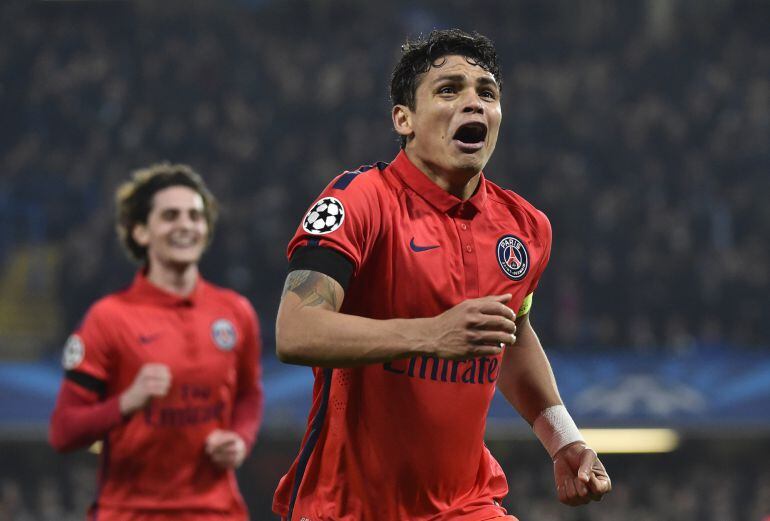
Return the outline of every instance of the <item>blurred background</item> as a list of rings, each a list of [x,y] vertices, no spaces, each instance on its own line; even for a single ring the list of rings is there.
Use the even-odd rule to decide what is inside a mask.
[[[132,170],[160,160],[188,163],[203,175],[224,206],[217,235],[202,265],[205,277],[248,295],[263,320],[266,413],[257,447],[238,475],[254,520],[269,519],[272,491],[297,451],[309,408],[311,370],[279,364],[274,357],[274,319],[286,268],[285,247],[306,209],[331,178],[346,169],[394,158],[399,148],[389,120],[388,79],[404,38],[448,26],[479,31],[495,40],[502,61],[504,118],[496,152],[484,173],[494,181],[523,195],[550,217],[554,231],[553,255],[534,302],[532,319],[551,358],[564,399],[581,427],[664,430],[593,431],[616,490],[600,504],[574,509],[560,506],[553,491],[550,462],[526,425],[497,397],[489,414],[488,444],[510,478],[509,510],[524,520],[770,520],[770,207],[770,2],[759,0],[362,1],[344,0],[246,0],[231,2],[3,2],[0,13],[0,520],[78,520],[94,497],[97,457],[87,451],[57,456],[46,444],[47,422],[61,378],[59,359],[64,341],[94,299],[128,284],[136,268],[123,254],[114,235],[113,192]]]

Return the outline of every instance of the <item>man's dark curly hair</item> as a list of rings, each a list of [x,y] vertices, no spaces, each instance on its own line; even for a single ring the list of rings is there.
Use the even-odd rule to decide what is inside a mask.
[[[142,263],[147,262],[147,248],[137,243],[132,234],[134,227],[139,224],[146,224],[153,205],[154,195],[161,190],[174,186],[185,186],[200,194],[204,203],[204,215],[208,225],[208,242],[212,239],[218,212],[218,204],[200,176],[188,165],[163,162],[135,171],[130,180],[122,184],[117,190],[115,195],[117,224],[116,229],[123,245],[132,258]]]
[[[421,76],[433,66],[440,66],[444,63],[436,63],[440,58],[450,55],[458,55],[466,57],[471,63],[478,65],[493,75],[500,89],[502,89],[502,79],[496,50],[492,41],[477,32],[467,33],[459,29],[433,30],[426,38],[419,38],[413,41],[408,40],[402,47],[402,56],[392,72],[390,90],[392,105],[406,105],[411,111],[416,109],[416,92]],[[400,136],[402,149],[406,144],[406,136]]]

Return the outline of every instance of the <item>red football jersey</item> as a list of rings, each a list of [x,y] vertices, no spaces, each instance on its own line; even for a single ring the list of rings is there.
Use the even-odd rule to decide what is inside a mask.
[[[466,361],[452,361],[426,356],[348,369],[316,369],[313,402],[299,456],[278,486],[274,500],[274,511],[287,519],[308,521],[337,520],[415,521],[422,520],[485,520],[506,514],[499,502],[508,492],[505,474],[483,443],[486,418],[495,387],[502,355],[480,357]],[[551,231],[547,218],[521,197],[486,180],[482,174],[476,194],[464,202],[440,188],[410,162],[403,150],[390,165],[382,164],[337,176],[311,207],[288,247],[289,258],[304,245],[328,247],[344,255],[353,264],[353,274],[340,312],[377,319],[432,317],[467,299],[512,292],[510,306],[515,312],[535,289],[550,255]]]
[[[168,396],[152,399],[149,405],[110,429],[103,441],[97,498],[91,513],[102,510],[195,510],[237,514],[231,519],[247,519],[246,510],[232,470],[223,470],[213,464],[204,451],[206,436],[217,428],[236,430],[234,412],[242,396],[258,397],[250,419],[248,432],[242,434],[247,444],[254,443],[261,400],[260,342],[257,317],[249,302],[235,292],[216,287],[199,278],[193,293],[185,298],[168,293],[153,285],[140,272],[128,289],[105,297],[92,306],[81,325],[68,341],[63,359],[69,386],[73,381],[85,393],[99,389],[103,401],[108,401],[129,387],[144,363],[160,363],[168,365],[173,376]]]

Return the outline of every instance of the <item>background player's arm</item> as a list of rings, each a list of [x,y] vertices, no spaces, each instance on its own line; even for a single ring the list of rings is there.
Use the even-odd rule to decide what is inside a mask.
[[[245,310],[243,323],[244,333],[244,343],[239,355],[237,373],[238,377],[237,392],[233,406],[232,422],[231,429],[239,435],[245,443],[246,454],[250,451],[256,440],[262,419],[264,399],[263,395],[262,380],[261,352],[262,346],[259,323],[256,313],[249,303],[243,300],[243,305]]]
[[[212,461],[223,468],[238,468],[254,446],[262,417],[263,405],[263,397],[261,371],[261,342],[258,319],[254,310],[244,299],[242,303],[245,311],[243,323],[244,335],[244,343],[238,357],[238,387],[233,406],[232,421],[229,429],[216,429],[207,436],[205,443],[205,451]]]
[[[84,388],[66,378],[62,383],[51,418],[49,433],[49,442],[54,449],[61,452],[68,451],[87,446],[100,439],[112,428],[120,424],[123,419],[120,409],[118,396],[102,401],[98,393]]]
[[[389,361],[421,354],[432,354],[443,358],[460,359],[484,355],[494,355],[500,352],[499,343],[512,343],[516,329],[511,310],[504,304],[510,300],[511,294],[468,300],[435,317],[427,318],[378,320],[340,313],[344,295],[343,287],[334,279],[320,272],[305,270],[294,270],[287,277],[276,323],[276,348],[278,356],[283,362],[324,367],[342,367]]]
[[[68,376],[62,383],[51,419],[49,438],[51,444],[57,451],[67,451],[87,446],[103,437],[109,430],[118,425],[127,417],[143,407],[154,396],[165,396],[170,385],[171,377],[168,367],[160,364],[144,364],[131,385],[123,393],[105,399],[101,397],[106,383],[84,373],[73,372],[79,376]]]
[[[516,343],[504,352],[497,387],[531,426],[545,410],[553,406],[563,405],[561,400],[550,364],[539,340],[529,321],[529,314],[525,314],[517,320],[518,330]],[[553,454],[555,484],[560,502],[574,506],[600,500],[604,494],[611,490],[611,483],[606,470],[594,451],[581,440],[566,445]]]

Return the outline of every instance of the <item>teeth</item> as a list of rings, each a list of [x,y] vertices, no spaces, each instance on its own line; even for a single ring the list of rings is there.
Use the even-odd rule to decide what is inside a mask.
[[[188,240],[180,239],[172,239],[171,241],[170,239],[170,244],[175,247],[188,247],[196,245],[198,241],[195,239],[186,239]]]

